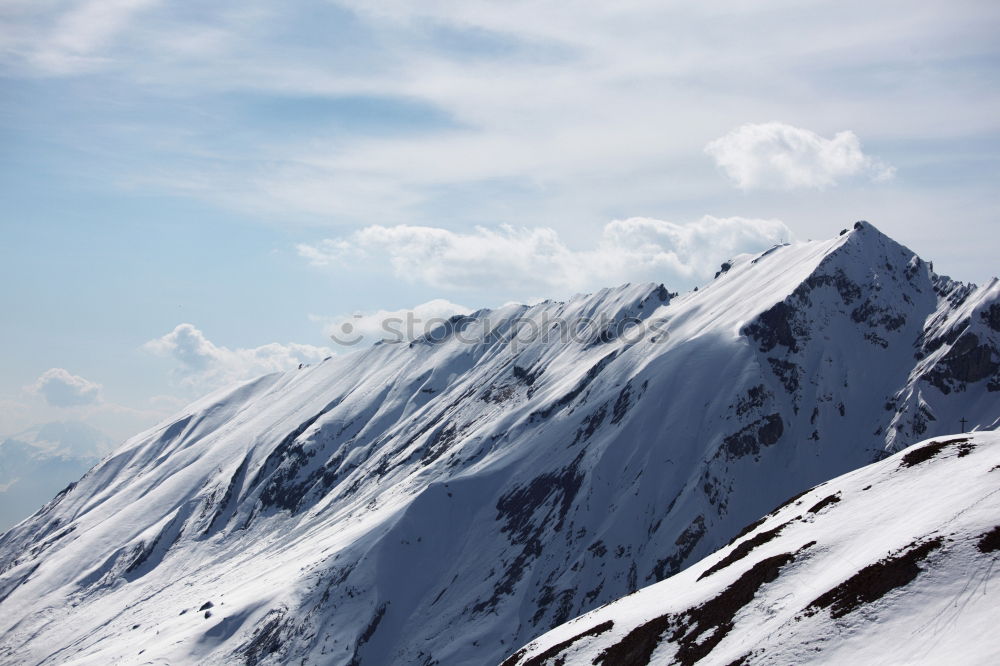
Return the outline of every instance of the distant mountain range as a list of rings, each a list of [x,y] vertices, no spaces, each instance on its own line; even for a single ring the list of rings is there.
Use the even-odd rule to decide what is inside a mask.
[[[863,221],[830,240],[785,245],[725,262],[714,281],[682,296],[656,284],[627,285],[559,302],[516,305],[459,316],[413,342],[383,343],[288,373],[274,374],[204,397],[167,422],[129,440],[38,513],[0,537],[0,663],[263,663],[473,665],[498,663],[555,626],[699,564],[663,585],[679,586],[762,535],[759,530],[703,562],[753,522],[793,495],[925,440],[963,430],[994,430],[1000,421],[1000,282],[978,287],[935,274],[928,263]],[[756,662],[775,654],[767,636],[735,645],[752,631],[724,613],[704,622],[695,610],[765,557],[788,556],[750,574],[751,597],[788,569],[802,586],[812,565],[849,546],[849,507],[877,506],[846,484],[826,517],[817,492],[761,524],[765,532],[791,520],[780,539],[684,590],[687,597],[661,605],[648,590],[615,605],[614,628],[603,630],[582,621],[547,635],[517,663],[563,663],[535,659],[578,629],[591,632],[579,649],[604,649],[656,613],[668,613],[664,631],[702,629],[692,639],[652,637],[654,651],[689,649],[726,632],[720,651]],[[892,539],[861,545],[846,565],[815,580],[816,598],[878,557],[897,557],[933,538],[930,522],[906,521],[893,505],[884,514]],[[971,487],[951,504],[947,479],[969,484],[962,466],[937,466],[939,483],[898,480],[908,494],[877,494],[885,502],[911,503],[919,493],[940,492],[947,507],[974,500]],[[836,599],[801,621],[847,633],[864,628],[830,623]],[[964,552],[979,523],[960,519],[963,547],[943,545],[930,558]],[[967,458],[981,466],[990,449],[987,439]],[[790,601],[773,609],[779,620],[801,610]],[[863,474],[881,474],[899,460],[893,457]]]
[[[7,438],[0,438],[0,531],[6,530],[41,507],[70,483],[76,481],[112,449],[112,440],[96,429],[81,422],[65,421],[39,425]]]

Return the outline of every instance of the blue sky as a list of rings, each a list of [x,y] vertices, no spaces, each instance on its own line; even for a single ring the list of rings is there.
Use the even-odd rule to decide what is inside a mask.
[[[121,438],[166,416],[185,402],[221,384],[338,352],[326,332],[346,317],[419,307],[428,314],[569,294],[627,281],[654,280],[684,290],[710,278],[721,260],[786,239],[827,238],[857,219],[868,219],[954,277],[981,283],[995,275],[1000,164],[999,5],[994,2],[685,2],[632,0],[612,3],[449,1],[168,3],[157,0],[8,1],[0,11],[0,226],[0,309],[0,435],[53,419],[83,419]]]

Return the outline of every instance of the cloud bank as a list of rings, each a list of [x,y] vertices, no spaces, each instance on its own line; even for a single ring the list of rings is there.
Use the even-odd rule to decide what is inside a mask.
[[[485,285],[517,296],[585,291],[636,280],[662,281],[669,285],[687,285],[711,277],[720,262],[736,254],[763,250],[792,235],[787,226],[779,220],[705,217],[685,224],[640,217],[613,221],[605,226],[594,249],[572,249],[554,229],[505,226],[497,228],[476,227],[472,232],[458,232],[435,227],[402,225],[391,227],[372,225],[350,235],[297,246],[300,255],[316,266],[349,266],[385,261],[397,277],[438,288],[458,290]]]
[[[28,390],[43,397],[49,405],[57,407],[71,407],[95,404],[101,400],[101,385],[71,373],[63,368],[51,368],[43,373]]]
[[[857,176],[866,177],[876,182],[892,179],[895,169],[864,153],[859,139],[852,131],[841,131],[831,139],[827,139],[809,130],[777,122],[760,124],[745,124],[710,142],[704,149],[715,161],[718,167],[742,190],[769,189],[787,190],[801,188],[823,188],[831,186],[845,178]]]
[[[146,343],[143,348],[154,355],[169,358],[176,362],[175,373],[182,384],[199,387],[213,387],[248,379],[264,374],[293,369],[301,363],[307,364],[317,362],[334,353],[329,348],[303,344],[288,344],[272,343],[253,348],[232,349],[215,344],[205,336],[203,332],[190,323],[182,323],[163,336]]]

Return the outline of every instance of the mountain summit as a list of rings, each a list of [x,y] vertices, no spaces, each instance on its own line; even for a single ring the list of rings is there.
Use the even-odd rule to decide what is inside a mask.
[[[0,660],[10,662],[169,663],[494,664],[543,632],[591,609],[679,572],[725,544],[739,529],[797,492],[885,457],[916,441],[961,429],[994,429],[1000,417],[1000,288],[996,280],[979,288],[936,275],[927,263],[864,221],[831,240],[777,246],[763,253],[732,258],[709,285],[680,296],[654,284],[628,285],[560,302],[507,306],[457,318],[411,342],[381,344],[295,371],[268,376],[207,396],[159,427],[132,438],[36,514],[0,537]]]

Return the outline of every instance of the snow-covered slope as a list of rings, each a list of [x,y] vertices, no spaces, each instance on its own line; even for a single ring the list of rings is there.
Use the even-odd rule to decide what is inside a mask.
[[[797,491],[861,466],[919,438],[955,431],[962,416],[971,430],[997,424],[1000,345],[996,283],[979,290],[935,275],[924,262],[865,222],[831,240],[776,247],[762,255],[735,257],[711,284],[679,297],[656,285],[629,285],[570,300],[476,312],[410,344],[383,344],[291,373],[272,375],[205,397],[169,422],[130,440],[42,511],[0,537],[0,660],[48,663],[211,663],[300,661],[336,664],[480,664],[499,661],[514,648],[581,613],[677,572],[723,545],[739,528]]]
[[[651,586],[554,629],[504,661],[504,666],[692,664],[995,664],[1000,662],[1000,532],[1000,435],[991,431],[932,440],[813,488],[753,524],[731,544],[671,578]]]

